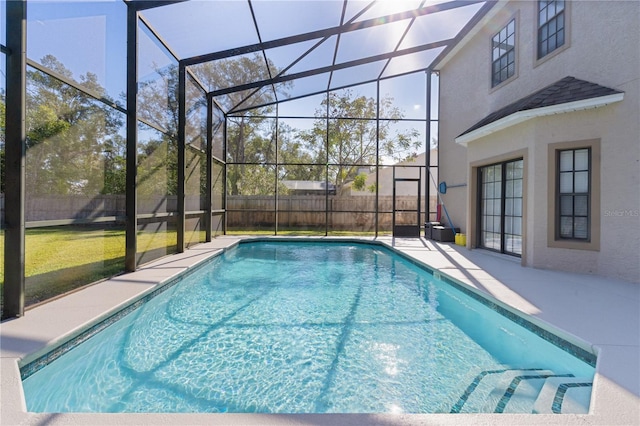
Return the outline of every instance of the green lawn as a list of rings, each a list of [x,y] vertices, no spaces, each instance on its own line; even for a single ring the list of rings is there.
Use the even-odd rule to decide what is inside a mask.
[[[110,264],[124,262],[125,248],[125,236],[124,229],[101,229],[97,230],[81,227],[51,227],[53,228],[26,229],[25,242],[25,274],[27,278],[51,272],[56,270],[76,267],[88,264],[99,263]]]
[[[65,226],[31,229],[27,229],[25,233],[25,288],[26,292],[25,303],[29,305],[71,290],[88,283],[112,276],[124,271],[125,241],[125,232],[123,228],[99,228],[84,226]],[[176,231],[157,233],[139,232],[138,247],[139,251],[165,250],[175,251],[176,241]],[[0,253],[4,253],[4,232],[0,236]],[[4,265],[1,261],[0,282],[4,283]]]

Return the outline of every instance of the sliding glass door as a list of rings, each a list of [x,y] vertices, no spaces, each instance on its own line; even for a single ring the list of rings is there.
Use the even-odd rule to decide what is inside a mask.
[[[479,215],[478,219],[480,232],[478,246],[503,253],[519,256],[522,254],[522,241],[523,183],[523,160],[519,159],[485,166],[479,169]]]

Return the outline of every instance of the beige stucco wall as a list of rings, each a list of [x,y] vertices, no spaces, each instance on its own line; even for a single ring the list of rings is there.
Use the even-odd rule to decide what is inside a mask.
[[[475,214],[472,170],[474,166],[489,164],[498,160],[525,156],[526,218],[523,264],[536,267],[592,273],[640,282],[640,48],[640,1],[595,1],[570,3],[570,26],[567,46],[547,59],[535,61],[535,1],[501,3],[490,13],[491,19],[481,24],[470,40],[441,66],[440,87],[441,98],[440,149],[441,180],[451,183],[468,182],[469,186],[449,193],[443,197],[454,222],[464,223],[463,230],[473,233]],[[599,250],[579,250],[551,247],[548,240],[548,195],[549,173],[548,144],[599,139],[601,148],[599,212],[600,239]],[[601,108],[536,118],[472,141],[465,147],[455,143],[454,138],[491,112],[569,75],[625,92],[624,100]],[[490,42],[492,35],[516,16],[517,42],[516,77],[495,89],[490,88]],[[468,242],[471,247],[475,241],[471,234]]]
[[[411,160],[398,163],[397,166],[408,165],[413,167],[404,169],[400,167],[396,167],[396,178],[421,178],[421,193],[424,197],[426,193],[426,186],[429,182],[430,191],[430,195],[434,196],[438,193],[434,182],[426,173],[424,167],[420,170],[414,166],[425,166],[425,161],[426,153],[421,153]],[[381,167],[378,172],[378,194],[381,196],[389,196],[393,195],[393,167]],[[354,190],[351,183],[346,185],[349,191],[348,193],[353,196],[370,196],[375,193],[369,192],[369,187],[376,184],[376,173],[372,172],[367,175],[365,183],[365,189],[360,191]],[[415,195],[417,190],[414,184],[403,185],[401,183],[396,189],[398,196]],[[431,149],[430,154],[431,164],[437,164],[437,159],[438,153],[437,149]]]

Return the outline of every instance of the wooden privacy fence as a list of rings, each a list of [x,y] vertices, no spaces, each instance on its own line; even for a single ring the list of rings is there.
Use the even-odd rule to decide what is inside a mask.
[[[376,196],[355,196],[280,196],[277,201],[278,217],[278,227],[294,229],[299,228],[323,229],[327,225],[332,230],[375,231]],[[227,196],[227,227],[232,228],[250,229],[255,227],[262,228],[273,228],[276,218],[276,201],[273,196]],[[378,201],[378,225],[380,230],[390,230],[392,226],[393,196],[379,196]],[[417,196],[398,196],[396,200],[396,210],[417,210]],[[396,221],[402,224],[415,224],[416,213],[409,213],[396,214]],[[429,211],[436,212],[436,197],[431,196]],[[425,210],[425,200],[423,196],[421,209],[423,221]]]
[[[324,228],[327,223],[331,229],[373,231],[375,226],[376,197],[355,195],[337,196],[292,195],[277,197],[278,215],[278,227],[283,228]],[[26,222],[65,220],[89,220],[104,217],[114,217],[123,218],[125,214],[125,197],[121,195],[98,195],[93,197],[79,196],[44,195],[44,196],[26,196]],[[272,196],[227,196],[227,224],[229,228],[241,228],[247,230],[254,228],[273,228],[276,220],[276,199]],[[138,201],[138,214],[176,212],[177,201],[175,196],[157,197],[140,197]],[[379,229],[391,229],[393,202],[393,196],[379,196],[378,201],[378,217]],[[417,196],[398,196],[396,200],[396,208],[400,210],[415,210],[417,206]],[[186,202],[187,211],[200,210],[201,200],[197,197],[187,197]],[[410,223],[415,221],[415,213],[396,214],[396,221]],[[436,212],[436,196],[431,196],[429,211]],[[0,210],[5,210],[4,196],[0,195]],[[423,197],[421,209],[424,219],[425,201]]]
[[[31,196],[27,195],[25,199],[25,221],[30,222],[35,221],[93,219],[109,216],[125,216],[125,197],[120,195],[99,195],[91,197],[74,195],[70,196],[60,195],[49,195]]]

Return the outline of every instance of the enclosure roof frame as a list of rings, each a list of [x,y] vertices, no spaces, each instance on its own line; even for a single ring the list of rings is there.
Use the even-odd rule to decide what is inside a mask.
[[[418,8],[359,21],[354,21],[375,4],[376,0],[371,1],[358,13],[348,21],[344,22],[345,11],[349,0],[343,0],[341,20],[339,25],[264,41],[261,36],[260,23],[254,12],[253,4],[257,0],[247,0],[254,29],[260,42],[182,58],[177,55],[160,31],[156,30],[143,13],[139,15],[142,21],[177,59],[181,68],[185,67],[189,71],[191,66],[253,53],[259,53],[265,62],[268,78],[231,86],[207,90],[207,96],[216,101],[216,97],[253,89],[257,89],[240,102],[223,111],[227,113],[235,113],[263,107],[281,102],[315,95],[326,91],[355,86],[389,77],[404,75],[383,76],[391,59],[439,48],[445,48],[434,60],[411,72],[423,72],[430,69],[463,38],[498,1],[494,0],[453,0],[426,6],[421,2]],[[393,23],[409,20],[408,26],[403,33],[404,37],[415,20],[420,17],[456,9],[476,4],[483,4],[480,8],[453,38],[440,39],[400,50],[401,41],[393,48],[382,53],[336,63],[337,53],[340,46],[340,35]],[[282,71],[273,76],[265,54],[268,49],[287,46],[314,40],[321,40],[301,56],[292,59],[291,64]],[[347,69],[383,60],[388,60],[376,80],[369,79],[337,87],[330,87],[334,71]],[[317,90],[302,94],[293,98],[279,99],[275,85],[281,83],[319,75],[330,72],[326,90]],[[334,55],[330,63],[287,75],[286,70],[290,68],[323,42],[337,35]],[[127,4],[139,12],[192,1],[190,0],[125,0]],[[245,108],[240,108],[243,103],[260,89],[269,85],[274,94],[274,100],[267,103],[255,104]],[[218,108],[223,106],[217,101]],[[204,88],[202,82],[197,83]],[[193,72],[191,76],[197,79]]]

